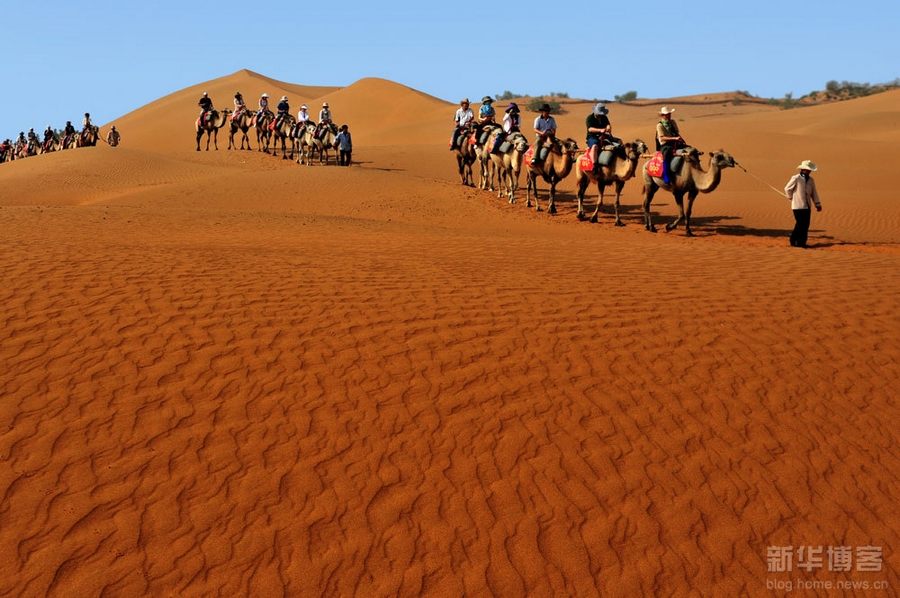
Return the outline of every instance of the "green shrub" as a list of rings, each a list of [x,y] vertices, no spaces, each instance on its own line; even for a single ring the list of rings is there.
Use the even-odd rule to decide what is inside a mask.
[[[637,91],[629,91],[623,94],[614,96],[614,100],[618,102],[624,102],[633,101],[637,99],[638,95]]]

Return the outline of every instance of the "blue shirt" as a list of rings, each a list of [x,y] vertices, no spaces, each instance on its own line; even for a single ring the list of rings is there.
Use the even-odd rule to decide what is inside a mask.
[[[351,136],[349,131],[341,131],[336,138],[336,142],[338,146],[341,151],[352,151],[352,141]]]

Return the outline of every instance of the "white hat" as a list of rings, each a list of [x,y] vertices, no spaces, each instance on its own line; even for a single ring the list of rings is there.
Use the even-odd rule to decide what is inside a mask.
[[[323,102],[322,106],[324,107],[328,107],[328,102]]]
[[[303,104],[301,107],[301,109],[306,110],[308,109],[308,105],[307,104]]]
[[[270,97],[269,96],[267,93],[263,93],[261,96],[261,97],[266,98]]]
[[[660,108],[659,114],[664,115],[668,114],[672,114],[675,110],[674,108],[669,108],[666,106],[662,106],[664,107]]]
[[[203,97],[208,97],[208,93],[207,92],[203,92]]]
[[[286,101],[288,100],[287,96],[282,96],[280,101]]]
[[[808,170],[814,172],[818,169],[815,163],[809,160],[803,160],[797,167],[798,170]]]
[[[592,110],[593,114],[598,115],[603,115],[608,114],[609,110],[603,103],[597,103]]]

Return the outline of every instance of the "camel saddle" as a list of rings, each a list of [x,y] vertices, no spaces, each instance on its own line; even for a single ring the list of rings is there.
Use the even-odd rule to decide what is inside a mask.
[[[649,176],[658,178],[662,178],[664,173],[664,159],[661,151],[657,151],[649,161],[647,165],[646,171]]]

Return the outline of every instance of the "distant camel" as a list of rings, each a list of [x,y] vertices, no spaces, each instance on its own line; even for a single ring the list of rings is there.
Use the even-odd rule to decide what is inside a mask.
[[[515,203],[515,193],[519,187],[518,183],[523,161],[523,157],[529,146],[527,139],[524,135],[518,132],[514,132],[509,134],[500,147],[504,144],[510,144],[506,152],[488,153],[492,168],[496,171],[498,180],[498,199],[505,193],[510,204]],[[498,129],[488,138],[487,147],[493,147],[497,136],[502,131]]]
[[[701,168],[699,157],[703,154],[694,148],[687,148],[683,165],[673,181],[666,185],[661,178],[651,177],[647,172],[647,162],[642,166],[642,173],[644,184],[644,199],[643,204],[645,227],[648,231],[657,232],[652,222],[650,211],[650,204],[657,190],[663,189],[672,193],[679,208],[679,216],[672,222],[666,225],[667,232],[675,228],[685,219],[686,236],[693,236],[690,222],[693,203],[699,193],[710,193],[716,189],[720,182],[722,169],[735,166],[735,159],[723,150],[712,152],[709,157],[709,168],[705,171]],[[688,207],[685,213],[683,199],[686,193],[688,197]]]
[[[303,164],[305,159],[305,165],[311,165],[312,161],[312,155],[315,145],[316,140],[314,135],[316,128],[315,122],[307,122],[305,125],[297,127],[294,133],[298,155],[297,160],[297,164]]]
[[[240,150],[244,150],[245,142],[248,150],[252,150],[248,132],[253,123],[253,119],[256,113],[250,110],[244,109],[238,115],[234,116],[230,119],[230,129],[228,149],[237,148],[233,138],[239,129],[242,134]]]
[[[570,138],[563,140],[555,139],[551,145],[546,159],[539,165],[528,164],[527,169],[528,180],[526,196],[526,206],[531,208],[531,193],[534,192],[536,211],[541,211],[538,199],[536,180],[539,176],[550,185],[548,213],[556,214],[555,199],[555,193],[557,184],[568,176],[575,160],[575,153],[578,149],[577,142]]]
[[[577,216],[580,221],[585,218],[583,206],[585,192],[590,183],[597,183],[599,194],[595,209],[590,219],[592,223],[596,223],[603,204],[604,191],[607,185],[615,185],[616,196],[615,203],[615,226],[624,226],[619,215],[621,193],[625,183],[635,175],[638,162],[642,154],[648,150],[647,146],[641,139],[637,139],[633,142],[626,143],[614,150],[609,164],[600,168],[600,172],[596,175],[582,171],[580,167],[576,169],[576,177],[578,208]]]
[[[218,150],[217,141],[217,136],[218,130],[224,126],[228,122],[231,111],[227,109],[220,112],[215,110],[211,112],[206,122],[202,122],[198,119],[196,126],[196,138],[197,144],[196,151],[200,151],[200,140],[205,132],[207,138],[206,151],[209,150],[210,137],[212,137],[216,151]]]
[[[294,148],[294,139],[290,137],[291,130],[296,122],[293,116],[289,114],[285,114],[276,127],[271,129],[274,139],[273,150],[272,154],[274,157],[277,153],[277,144],[280,139],[281,144],[282,158],[287,160],[286,142],[289,138],[291,147],[290,156],[293,160]]]
[[[254,122],[256,129],[256,133],[258,145],[258,151],[264,152],[268,153],[271,137],[271,133],[270,126],[274,118],[274,114],[267,109],[266,111],[257,113]]]
[[[96,146],[99,136],[99,127],[94,125],[88,125],[83,129],[76,142],[76,147],[91,147]]]
[[[474,145],[471,141],[472,127],[467,127],[459,132],[456,150],[456,157],[459,175],[461,180],[461,184],[468,186],[474,186],[474,181],[472,169],[472,164],[476,161],[477,157]]]

